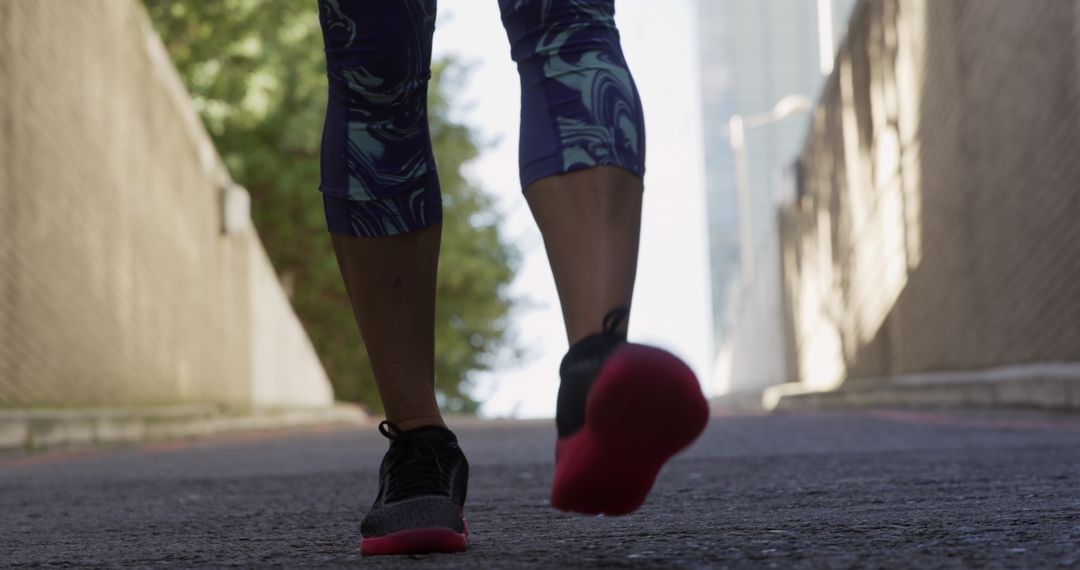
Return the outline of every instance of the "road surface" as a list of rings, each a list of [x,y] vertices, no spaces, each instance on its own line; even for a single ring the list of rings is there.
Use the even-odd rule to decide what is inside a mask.
[[[333,567],[338,566],[440,568],[444,567],[551,568],[561,567],[812,568],[972,567],[1059,568],[1080,567],[1080,417],[1017,412],[867,411],[863,412],[715,416],[702,439],[666,467],[644,508],[629,517],[581,517],[554,512],[547,503],[554,433],[552,422],[457,422],[455,426],[473,469],[467,513],[472,547],[466,554],[361,559],[357,550],[359,522],[375,493],[378,462],[387,444],[373,426],[262,433],[121,448],[0,455],[0,563],[17,566]]]

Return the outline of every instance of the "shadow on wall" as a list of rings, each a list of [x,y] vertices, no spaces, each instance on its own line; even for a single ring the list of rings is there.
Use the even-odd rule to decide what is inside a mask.
[[[1015,364],[1080,361],[1080,184],[1078,125],[1080,114],[1080,3],[1019,3],[1006,0],[872,0],[859,4],[798,162],[798,195],[794,204],[779,214],[790,370],[804,389],[829,390],[847,381],[928,372],[977,370]]]

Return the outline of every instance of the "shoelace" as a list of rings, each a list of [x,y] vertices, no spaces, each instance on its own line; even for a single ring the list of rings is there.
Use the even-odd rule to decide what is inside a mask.
[[[384,499],[390,501],[425,495],[444,495],[448,494],[450,475],[450,462],[445,456],[446,452],[440,449],[432,440],[434,436],[429,434],[404,432],[393,422],[384,419],[379,425],[379,432],[392,441],[387,457],[387,486]]]

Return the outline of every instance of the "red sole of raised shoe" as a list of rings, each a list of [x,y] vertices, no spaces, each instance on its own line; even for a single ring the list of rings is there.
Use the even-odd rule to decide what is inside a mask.
[[[466,525],[462,533],[458,533],[448,528],[421,528],[404,530],[377,537],[362,537],[360,548],[362,556],[393,555],[435,553],[449,553],[466,551],[468,543],[467,536],[468,530]]]
[[[684,362],[662,349],[628,343],[616,350],[608,359],[593,385],[586,403],[586,422],[582,429],[572,435],[558,440],[556,451],[556,469],[550,502],[556,509],[588,514],[625,515],[639,508],[649,493],[663,464],[697,438],[708,423],[709,409],[697,378]]]

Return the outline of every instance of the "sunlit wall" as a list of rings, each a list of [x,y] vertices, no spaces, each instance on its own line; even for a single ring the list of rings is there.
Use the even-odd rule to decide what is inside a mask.
[[[847,43],[827,87],[800,158],[800,180],[796,202],[784,212],[781,235],[786,298],[789,309],[795,377],[809,388],[829,389],[846,380],[944,371],[975,371],[1004,366],[1080,362],[1080,154],[1080,4],[1073,2],[1020,3],[1003,0],[879,0],[862,2],[856,10]]]

